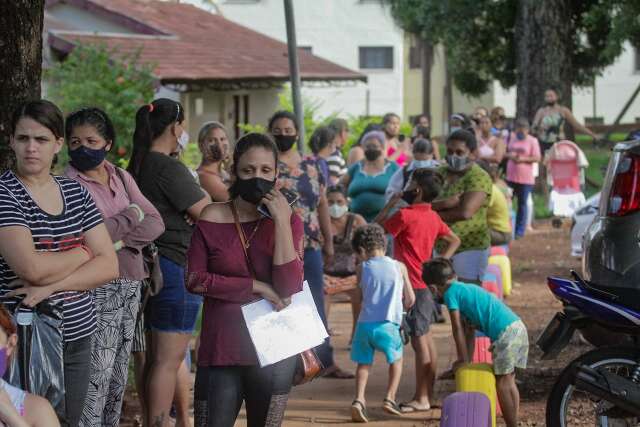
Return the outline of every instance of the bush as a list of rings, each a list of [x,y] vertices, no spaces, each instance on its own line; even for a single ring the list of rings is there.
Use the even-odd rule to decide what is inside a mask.
[[[346,156],[351,148],[358,140],[367,125],[371,123],[382,123],[382,116],[355,116],[351,115],[343,116],[336,112],[322,118],[318,117],[319,111],[322,104],[321,100],[303,97],[304,122],[306,139],[305,144],[305,152],[309,153],[308,139],[318,126],[327,125],[334,119],[338,117],[343,117],[348,121],[350,132],[350,136],[348,141],[343,148],[343,154]],[[287,89],[279,95],[279,109],[293,112],[293,108],[291,90]],[[259,132],[263,133],[267,131],[265,124],[241,124],[240,127],[243,132]],[[411,135],[412,126],[408,123],[401,123],[401,133],[408,137]]]
[[[97,107],[103,109],[113,121],[116,132],[115,144],[108,156],[109,160],[121,166],[125,166],[131,151],[133,133],[135,128],[135,115],[138,107],[153,100],[154,88],[153,65],[139,63],[139,53],[124,55],[103,45],[80,45],[74,49],[63,62],[57,63],[45,73],[50,83],[48,90],[50,98],[67,114],[83,107]],[[61,150],[58,166],[63,168],[68,161],[67,150]]]

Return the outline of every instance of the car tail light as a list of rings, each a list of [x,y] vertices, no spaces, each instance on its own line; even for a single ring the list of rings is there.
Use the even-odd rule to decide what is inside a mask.
[[[608,215],[618,217],[627,215],[640,210],[640,156],[632,154],[627,154],[621,160],[616,170],[609,198]]]

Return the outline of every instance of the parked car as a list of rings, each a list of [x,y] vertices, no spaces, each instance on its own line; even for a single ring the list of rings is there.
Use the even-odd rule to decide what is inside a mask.
[[[617,296],[620,300],[638,300],[640,288],[640,140],[617,143],[612,152],[602,189],[598,213],[586,232],[584,239],[583,272],[585,278],[593,287]]]
[[[576,210],[572,217],[571,236],[571,256],[576,257],[581,257],[583,254],[583,241],[585,233],[587,229],[597,215],[600,201],[600,194],[599,192],[592,196],[580,207]]]

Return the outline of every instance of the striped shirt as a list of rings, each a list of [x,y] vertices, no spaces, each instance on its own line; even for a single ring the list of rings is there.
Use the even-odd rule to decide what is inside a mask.
[[[333,183],[337,183],[338,180],[347,173],[346,163],[344,159],[340,150],[336,150],[332,155],[328,157],[327,161],[329,169],[330,179]]]
[[[0,176],[0,227],[23,226],[30,230],[36,251],[49,251],[56,252],[70,249],[84,243],[84,233],[102,223],[102,217],[87,190],[75,181],[64,177],[54,176],[63,197],[63,212],[58,215],[51,215],[43,211],[33,200],[25,187],[16,177],[12,171],[8,171]],[[63,339],[68,342],[75,341],[91,335],[96,330],[96,313],[90,292],[64,291],[51,295],[50,302],[63,305]],[[18,278],[0,254],[0,300],[11,312],[20,299],[4,297],[9,290],[7,284]]]

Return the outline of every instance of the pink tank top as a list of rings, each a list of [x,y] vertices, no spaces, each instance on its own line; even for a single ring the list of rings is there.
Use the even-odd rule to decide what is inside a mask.
[[[404,166],[407,161],[409,158],[403,151],[398,157],[395,161],[400,166]],[[390,146],[388,149],[387,154],[388,157],[392,156],[396,151],[397,150]]]

